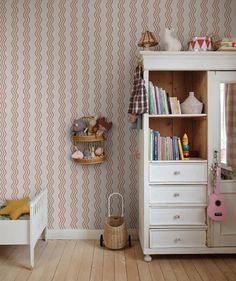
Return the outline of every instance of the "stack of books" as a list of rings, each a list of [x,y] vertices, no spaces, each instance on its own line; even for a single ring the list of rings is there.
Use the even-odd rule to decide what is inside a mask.
[[[152,83],[153,82],[149,81],[149,92],[148,90],[149,96],[149,114],[154,115],[178,114],[182,114],[181,113],[180,103],[177,97],[169,97],[169,95],[164,89],[160,88]]]
[[[160,136],[160,135],[159,131],[155,131],[151,129],[149,129],[149,161],[162,160],[184,160],[182,146],[180,138],[176,136],[170,137],[166,137]]]

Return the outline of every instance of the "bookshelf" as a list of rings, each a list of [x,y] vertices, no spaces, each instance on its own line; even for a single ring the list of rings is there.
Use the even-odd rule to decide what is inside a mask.
[[[209,114],[214,106],[213,102],[208,103],[211,89],[209,74],[219,70],[234,70],[236,65],[236,56],[228,53],[206,52],[163,52],[141,51],[141,56],[143,61],[144,77],[146,88],[148,89],[150,80],[153,85],[163,89],[168,93],[168,97],[176,97],[180,104],[188,97],[189,92],[194,92],[197,99],[203,103],[203,110],[201,114],[163,114],[159,114],[152,112],[143,114],[142,121],[143,128],[139,132],[139,148],[140,152],[139,169],[139,237],[145,261],[151,261],[151,255],[158,254],[218,253],[227,253],[228,249],[222,249],[211,248],[211,234],[210,230],[211,224],[206,216],[207,200],[207,195],[210,191],[211,184],[210,173],[211,158],[213,145],[216,141],[210,134],[209,121],[213,120]],[[150,159],[150,149],[149,134],[150,130],[157,131],[162,136],[167,138],[178,137],[182,140],[184,134],[188,134],[190,156],[190,160],[156,160]]]

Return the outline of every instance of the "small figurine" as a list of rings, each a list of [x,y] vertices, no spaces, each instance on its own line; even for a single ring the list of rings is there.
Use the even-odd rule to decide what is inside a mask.
[[[97,129],[97,127],[96,126],[98,117],[97,116],[93,117],[95,116],[91,116],[87,118],[86,118],[88,130],[88,135],[92,135],[96,133]]]
[[[109,130],[109,128],[110,130],[112,126],[112,122],[107,122],[103,116],[101,119],[100,117],[97,121],[98,127],[98,129],[96,133],[98,136],[102,136],[104,132]]]
[[[90,149],[91,154],[91,158],[95,158],[96,157],[95,153],[95,149],[93,145]]]
[[[75,149],[76,151],[72,154],[72,158],[75,159],[83,159],[84,155],[83,156],[83,152],[81,152],[76,146]]]
[[[173,36],[172,32],[175,30],[171,28],[165,28],[165,32],[163,36],[164,48],[165,51],[180,51],[182,47],[181,42],[177,38]]]
[[[97,147],[95,151],[95,155],[98,156],[102,156],[104,151],[102,147]]]
[[[84,155],[84,159],[91,159],[91,153],[89,149],[85,149],[83,153]]]
[[[182,144],[183,150],[183,154],[184,160],[189,160],[189,152],[188,137],[186,133],[185,133],[183,137],[183,146]]]

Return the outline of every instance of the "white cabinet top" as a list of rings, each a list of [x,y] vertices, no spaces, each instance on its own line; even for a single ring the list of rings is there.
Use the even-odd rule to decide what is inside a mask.
[[[158,51],[142,51],[140,52],[143,62],[144,70],[236,70],[236,52],[218,52],[208,51],[204,52],[182,51],[178,52]]]

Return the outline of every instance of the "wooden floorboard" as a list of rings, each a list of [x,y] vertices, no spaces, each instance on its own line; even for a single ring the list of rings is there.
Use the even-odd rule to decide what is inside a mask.
[[[132,247],[115,251],[100,247],[99,241],[91,240],[52,240],[45,242],[40,240],[37,244],[35,250],[35,266],[33,270],[30,269],[29,250],[29,246],[0,246],[0,281],[236,281],[236,255],[173,255],[153,256],[152,262],[144,262],[141,248],[138,241],[134,241]]]

